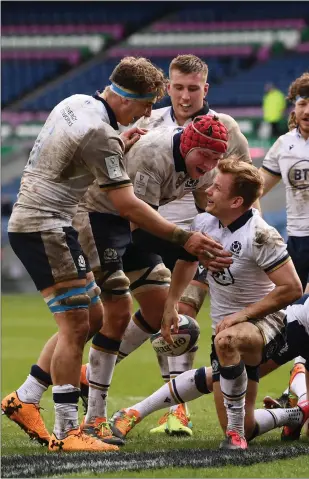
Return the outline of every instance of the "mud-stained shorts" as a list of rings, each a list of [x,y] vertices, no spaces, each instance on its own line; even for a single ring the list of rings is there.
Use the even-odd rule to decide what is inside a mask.
[[[286,314],[282,310],[277,312],[267,315],[264,319],[258,320],[251,319],[248,321],[257,326],[261,333],[264,341],[264,345],[262,362],[265,362],[269,359],[278,351],[282,348],[286,341]]]
[[[262,354],[262,363],[266,362],[270,359],[274,357],[277,352],[281,350],[286,343],[287,336],[286,323],[286,316],[283,310],[266,316],[264,319],[258,320],[251,320],[247,321],[258,327],[262,335],[264,342],[264,346]],[[212,342],[210,358],[212,369],[213,382],[219,381],[220,377],[220,363],[215,349],[214,342],[215,336],[212,336]],[[248,378],[254,381],[259,382],[258,366],[260,365],[252,366],[245,365],[246,367]]]
[[[8,233],[11,246],[13,250],[25,267],[39,291],[52,286],[57,283],[64,281],[76,279],[83,279],[90,270],[89,262],[78,241],[78,234],[73,227],[64,227],[42,232],[19,233],[13,232]]]
[[[123,271],[123,264],[122,259],[125,252],[131,241],[131,231],[129,221],[116,215],[94,212],[78,212],[73,219],[73,226],[78,232],[78,238],[83,250],[88,257],[91,269],[95,275],[105,272],[112,273],[119,271]]]

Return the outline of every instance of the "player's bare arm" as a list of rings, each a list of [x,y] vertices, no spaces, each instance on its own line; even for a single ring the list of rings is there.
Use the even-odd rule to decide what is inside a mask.
[[[261,174],[263,178],[264,182],[264,187],[262,196],[264,196],[280,182],[281,178],[282,177],[278,175],[274,175],[268,172],[263,168],[260,168],[259,171]]]
[[[238,323],[244,322],[250,319],[261,319],[268,315],[281,309],[297,300],[302,294],[302,287],[294,266],[291,260],[286,263],[276,270],[268,274],[268,276],[272,282],[276,285],[274,289],[261,300],[255,303],[250,305],[241,311],[232,314],[225,317],[216,327],[216,334]]]
[[[179,245],[183,246],[190,254],[198,256],[209,253],[215,257],[230,256],[229,252],[224,251],[222,245],[208,236],[198,232],[187,232],[166,220],[147,204],[143,201],[138,199],[134,194],[132,185],[124,188],[117,188],[106,193],[120,214],[143,229],[155,235]]]
[[[171,327],[173,326],[175,334],[178,332],[178,303],[186,287],[190,284],[195,274],[198,263],[196,262],[189,262],[182,260],[178,260],[173,271],[168,296],[165,305],[161,326],[161,331],[164,338],[169,344],[173,343],[171,335]]]

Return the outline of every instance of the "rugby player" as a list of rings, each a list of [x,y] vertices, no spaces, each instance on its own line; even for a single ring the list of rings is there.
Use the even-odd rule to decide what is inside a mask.
[[[163,219],[159,214],[134,195],[133,186],[123,164],[123,155],[144,132],[136,127],[120,135],[116,134],[117,122],[128,125],[141,116],[150,114],[153,103],[164,94],[165,80],[162,72],[144,58],[125,57],[116,67],[110,76],[111,84],[102,93],[98,92],[93,96],[83,95],[74,95],[60,102],[49,115],[33,147],[21,181],[20,191],[8,225],[11,246],[26,268],[54,316],[58,329],[58,335],[53,337],[45,346],[37,365],[33,366],[27,380],[20,388],[3,399],[1,405],[2,411],[25,430],[29,436],[48,446],[51,451],[100,451],[117,450],[116,446],[109,445],[81,432],[78,422],[78,410],[80,368],[84,345],[89,333],[89,319],[97,330],[102,321],[103,308],[99,298],[99,289],[90,270],[88,261],[77,239],[77,233],[72,226],[72,220],[77,210],[78,202],[95,179],[99,186],[119,214],[159,236],[184,247],[195,255],[219,245],[199,233],[191,235]],[[53,397],[55,404],[55,423],[53,432],[50,436],[40,415],[38,403],[41,396],[51,382],[53,386]]]
[[[268,361],[259,367],[259,377],[263,377],[294,358],[295,354],[303,354],[306,358],[306,374],[307,386],[306,393],[301,395],[298,402],[298,407],[288,410],[272,410],[259,409],[254,411],[255,426],[251,436],[246,439],[250,440],[277,427],[284,426],[284,429],[288,429],[288,435],[280,436],[284,439],[288,437],[298,438],[303,425],[309,416],[309,295],[307,294],[286,309],[286,342],[279,351],[275,352]],[[193,369],[183,373],[156,391],[150,396],[138,403],[120,410],[114,414],[110,421],[111,426],[115,434],[124,439],[134,426],[151,413],[166,407],[166,403],[178,405],[186,401],[191,401],[213,391],[212,367],[202,367],[198,369]],[[167,428],[166,433],[173,434]]]
[[[246,449],[247,445],[245,435],[251,437],[254,427],[254,406],[257,389],[257,366],[267,359],[274,350],[282,345],[284,338],[282,331],[284,323],[284,313],[280,310],[300,297],[302,293],[301,284],[283,241],[275,229],[269,226],[251,207],[255,200],[261,195],[263,188],[263,181],[256,168],[244,162],[240,162],[236,159],[228,159],[219,161],[218,168],[219,172],[208,192],[207,214],[198,215],[192,226],[202,231],[211,233],[224,244],[233,253],[233,264],[222,272],[208,272],[207,277],[210,289],[213,338],[211,359],[212,363],[215,400],[220,423],[227,436],[221,447]],[[171,342],[170,331],[171,323],[177,328],[177,304],[185,287],[195,274],[194,263],[179,260],[173,272],[172,281],[165,307],[161,330],[167,340]]]
[[[195,55],[188,54],[178,56],[171,61],[169,69],[169,79],[167,90],[171,100],[172,106],[153,110],[151,116],[139,120],[136,125],[144,128],[151,129],[164,126],[186,126],[198,115],[215,115],[215,111],[209,108],[207,97],[209,88],[207,64]],[[144,297],[141,309],[133,316],[120,347],[117,363],[141,343],[145,341],[160,325],[162,310],[162,303],[167,291],[162,291],[163,285],[159,289],[157,285],[144,284],[145,292],[139,291],[139,298]],[[205,192],[199,191],[191,192],[191,179],[185,182],[184,195],[180,198],[159,207],[159,213],[184,229],[189,230],[192,222],[197,213],[204,211],[206,203]],[[185,291],[179,304],[179,312],[195,318],[199,311],[206,295],[208,287],[205,283],[205,270],[200,263],[195,277]],[[164,432],[166,428],[179,434],[192,435],[192,422],[186,405],[179,405],[171,408],[159,421],[159,425],[149,432],[158,433]],[[248,143],[235,120],[228,115],[219,115],[228,130],[228,147],[224,156],[237,155],[240,160],[251,162]],[[157,356],[162,378],[166,382],[184,371],[192,368],[198,345],[190,351],[179,357],[168,358],[162,355]],[[172,272],[177,258],[177,251],[163,245],[159,250],[157,243],[156,250],[162,258],[165,266]]]
[[[122,338],[131,317],[132,309],[132,300],[128,285],[142,308],[146,301],[149,310],[149,285],[152,294],[154,286],[164,294],[153,296],[152,305],[161,300],[161,314],[153,327],[159,328],[171,272],[163,264],[161,256],[156,253],[157,249],[163,247],[173,253],[167,242],[163,240],[156,241],[152,235],[148,235],[140,228],[135,229],[132,234],[133,240],[132,244],[129,225],[124,228],[119,223],[119,218],[94,183],[88,190],[81,203],[73,224],[79,232],[79,239],[88,257],[97,282],[102,291],[105,309],[103,326],[99,332],[94,335],[89,354],[88,380],[90,388],[88,408],[83,428],[101,437],[106,435],[107,401],[108,391]],[[138,148],[132,149],[125,155],[125,166],[134,185],[135,194],[156,209],[163,204],[183,195],[186,182],[191,179],[191,190],[205,190],[212,182],[214,169],[221,155],[227,150],[227,129],[217,117],[204,115],[196,118],[185,129],[165,126],[156,128],[150,131],[139,140]],[[197,258],[179,249],[174,254],[195,262]],[[108,237],[102,241],[102,224],[109,233]],[[138,334],[135,340],[140,341]],[[228,265],[230,260],[227,255]]]
[[[309,146],[308,142],[309,134],[309,73],[305,73],[290,84],[287,99],[295,105],[289,119],[289,132],[279,137],[266,155],[260,170],[265,182],[263,194],[264,196],[282,179],[286,192],[288,247],[289,254],[293,260],[296,270],[301,280],[304,291],[309,293],[309,196],[308,192],[309,182]],[[289,386],[277,400],[266,396],[265,401],[266,406],[290,406],[293,402],[293,390],[297,397],[297,391],[304,388],[304,358],[298,356],[294,362],[294,366],[291,371]]]

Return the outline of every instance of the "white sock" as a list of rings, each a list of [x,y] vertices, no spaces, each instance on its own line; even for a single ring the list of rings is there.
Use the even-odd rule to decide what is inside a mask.
[[[79,428],[78,415],[78,404],[74,402],[74,403],[55,403],[54,407],[55,411],[55,423],[53,431],[55,435],[58,439],[62,439],[66,436],[68,431]],[[79,388],[77,388],[69,384],[65,385],[59,386],[53,386],[52,391],[55,399],[55,395],[62,394],[66,395],[72,393],[77,393],[77,401],[80,392]]]
[[[149,332],[141,328],[135,321],[137,320],[134,314],[126,329],[122,340],[120,345],[117,362],[118,363],[136,349],[142,345],[145,341],[149,339],[153,332]]]
[[[107,400],[109,387],[111,382],[117,358],[117,354],[110,353],[101,351],[90,346],[89,355],[89,363],[87,369],[87,373],[89,384],[88,409],[85,420],[86,423],[92,422],[96,418],[107,418]]]
[[[161,354],[157,354],[157,359],[163,381],[165,383],[169,382],[170,378],[169,371],[169,366],[168,357]]]
[[[245,406],[245,399],[248,381],[247,374],[243,361],[242,361],[237,365],[229,366],[225,367],[221,367],[220,374],[220,385],[224,400],[224,404],[226,409],[228,422],[226,431],[232,430],[238,432],[239,436],[245,437],[244,428]]]
[[[29,374],[25,382],[17,389],[17,393],[19,398],[22,402],[30,403],[39,404],[40,401],[43,394],[48,388],[37,380],[36,378]]]
[[[192,369],[194,360],[195,358],[197,349],[192,352],[187,352],[179,356],[173,356],[168,358],[169,371],[170,379],[172,379],[178,376],[184,372]],[[170,408],[171,412],[177,409],[178,405],[175,405]],[[187,416],[189,413],[188,408],[186,404],[184,404],[185,409]]]
[[[300,363],[304,364],[306,363],[306,359],[302,358],[304,357],[299,356],[294,359],[294,364]]]
[[[305,372],[298,372],[300,373],[296,374],[291,383],[290,387],[290,391],[295,394],[298,398],[298,401],[300,401],[302,396],[306,396],[307,391],[306,382],[306,377]]]
[[[299,407],[293,407],[295,408],[290,408],[264,409],[258,409],[254,411],[255,420],[258,426],[259,432],[259,436],[269,431],[278,427],[285,426],[296,426],[301,424],[303,418],[303,414]]]
[[[203,394],[196,388],[195,377],[196,369],[191,370],[183,373],[163,386],[150,396],[138,403],[126,409],[126,410],[133,409],[137,410],[143,418],[155,411],[165,408],[171,405],[178,405],[191,400],[201,397]]]

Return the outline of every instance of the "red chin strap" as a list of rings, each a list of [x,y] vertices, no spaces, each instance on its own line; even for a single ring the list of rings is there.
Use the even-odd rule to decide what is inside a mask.
[[[228,131],[224,124],[219,119],[217,116],[207,115],[203,115],[195,118],[184,130],[181,136],[180,141],[182,153],[186,157],[191,150],[195,148],[201,148],[208,149],[219,154],[223,154],[227,151]]]

